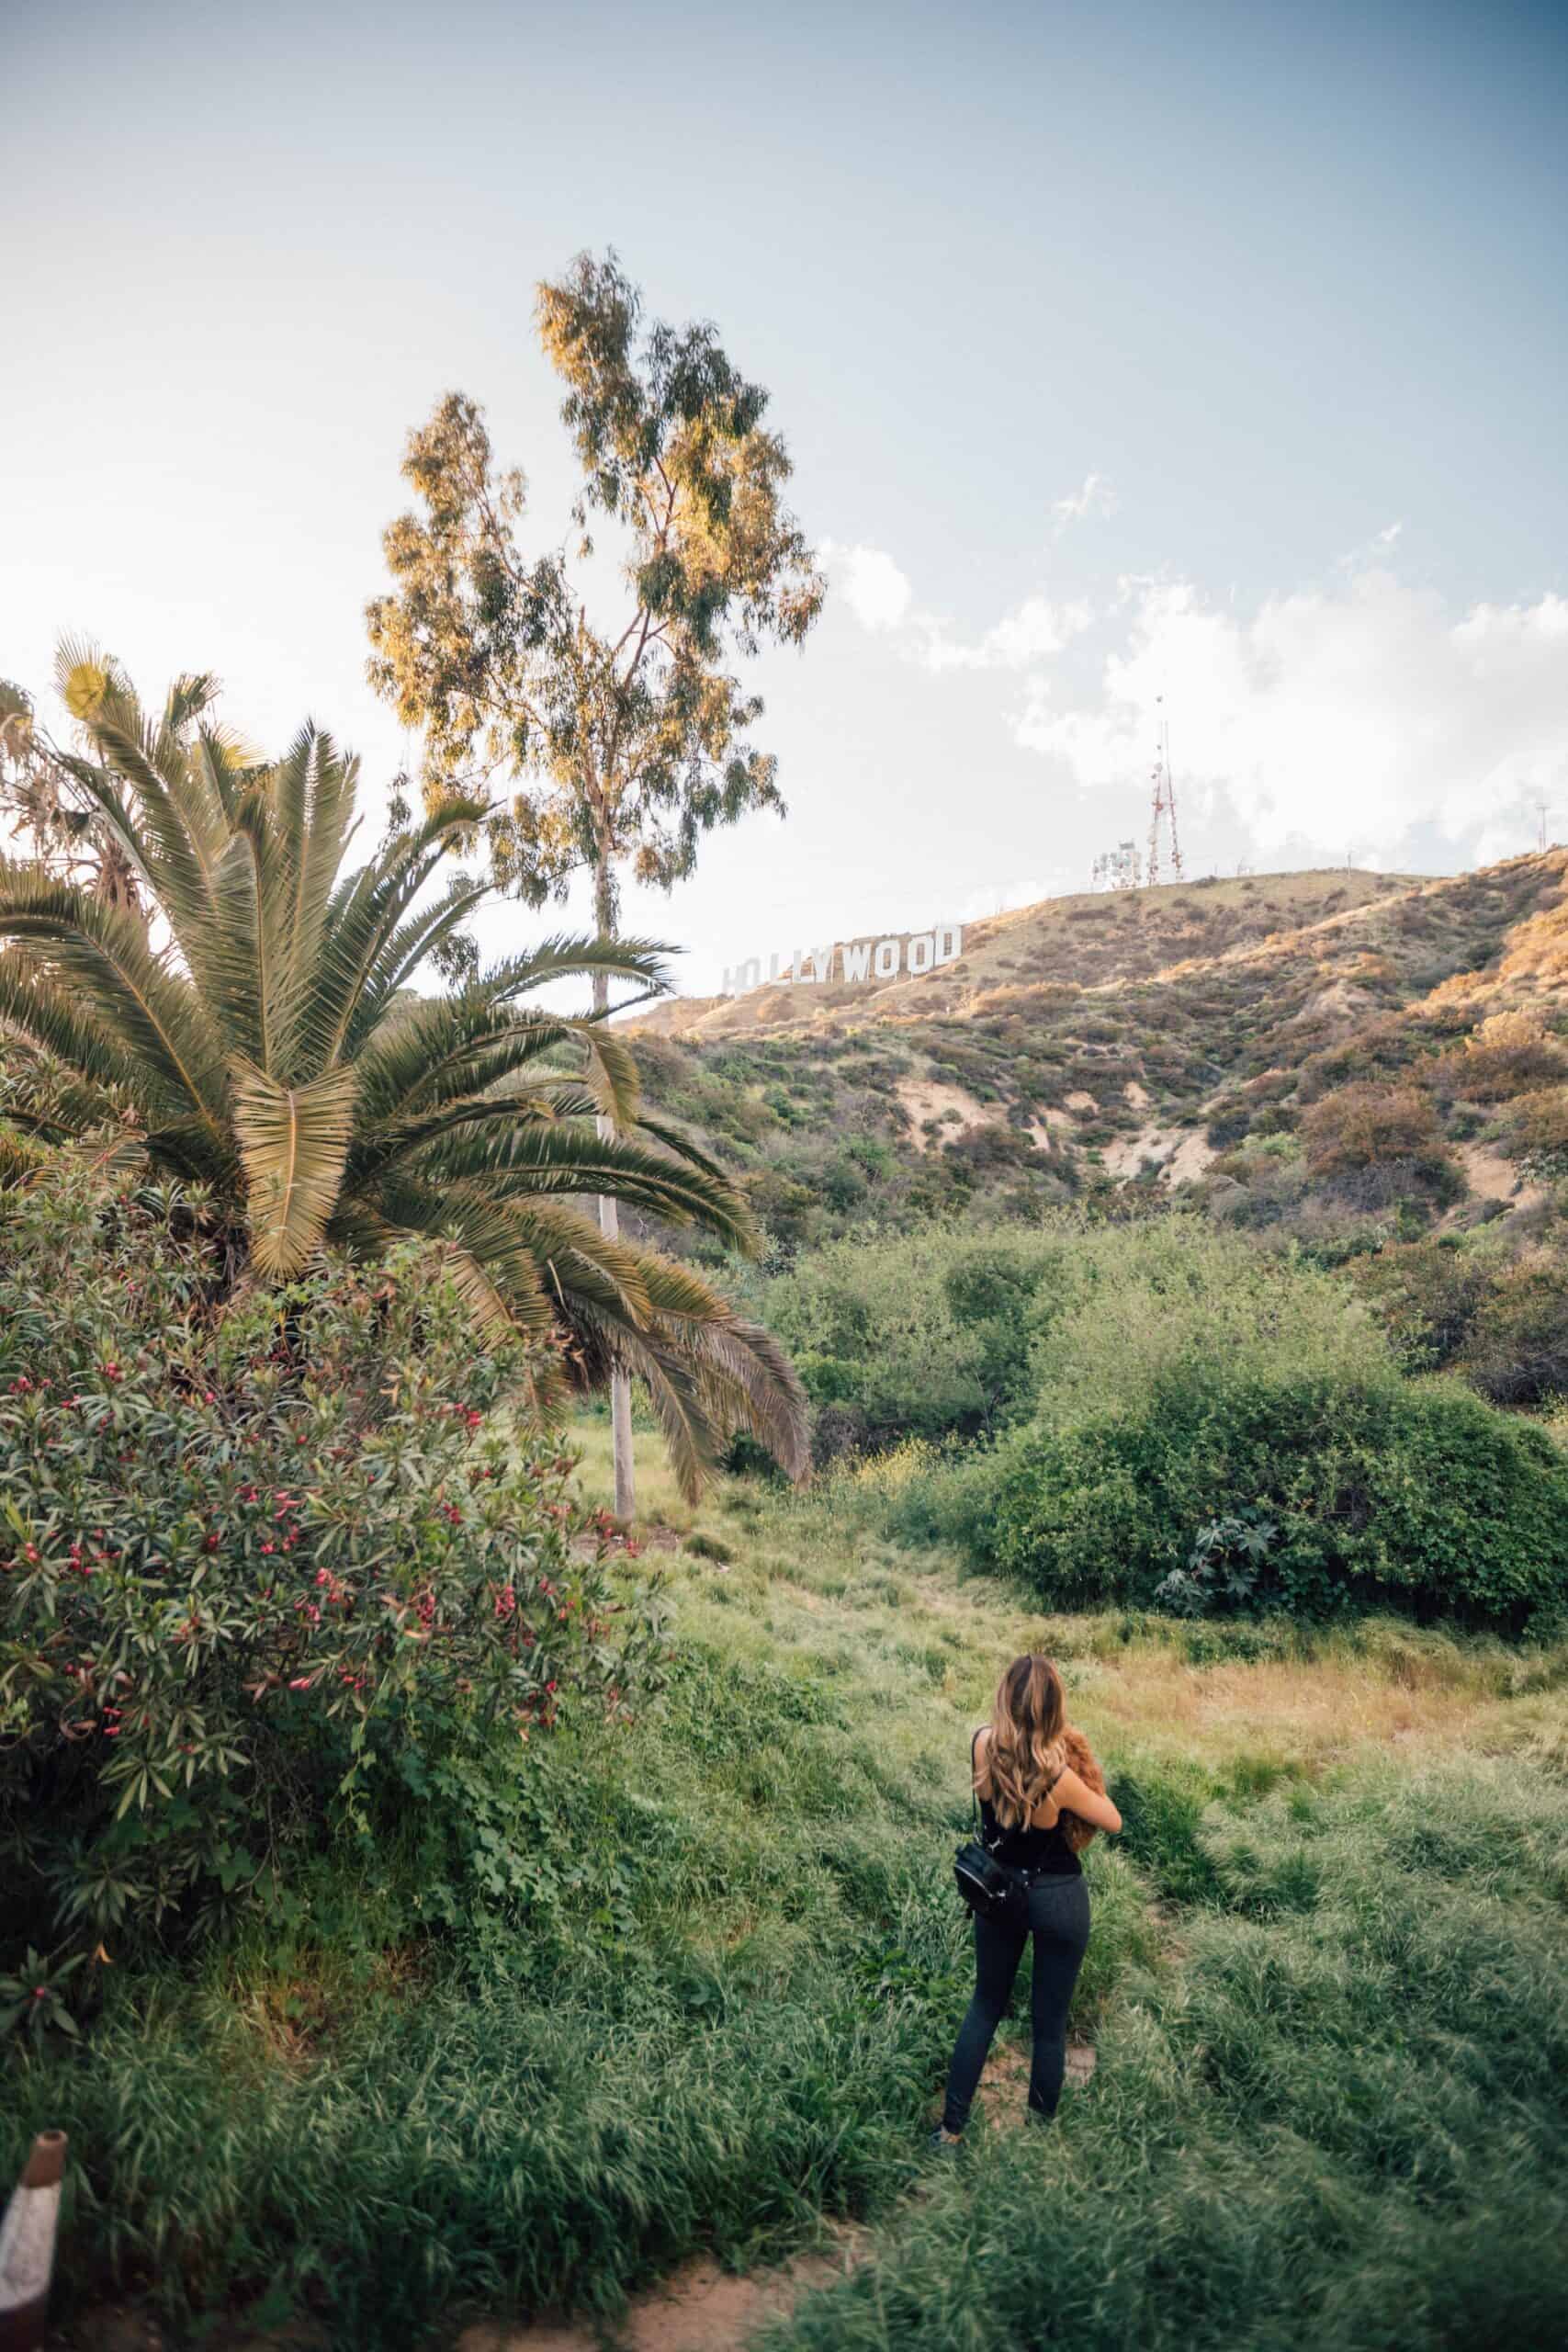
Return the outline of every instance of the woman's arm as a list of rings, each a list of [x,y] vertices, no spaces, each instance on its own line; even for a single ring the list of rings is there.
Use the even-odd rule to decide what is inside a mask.
[[[1063,1770],[1055,1783],[1051,1793],[1058,1807],[1071,1812],[1100,1830],[1113,1833],[1122,1828],[1122,1815],[1108,1796],[1098,1793],[1089,1788],[1077,1772],[1069,1768]]]

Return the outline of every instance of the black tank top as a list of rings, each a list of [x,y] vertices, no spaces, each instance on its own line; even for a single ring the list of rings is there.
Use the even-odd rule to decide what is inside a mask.
[[[1082,1875],[1081,1864],[1058,1823],[1046,1829],[1020,1825],[1010,1828],[1000,1828],[989,1800],[979,1799],[983,1842],[997,1860],[1013,1868],[1025,1869],[1035,1874]],[[972,1770],[979,1733],[978,1729],[972,1739]]]

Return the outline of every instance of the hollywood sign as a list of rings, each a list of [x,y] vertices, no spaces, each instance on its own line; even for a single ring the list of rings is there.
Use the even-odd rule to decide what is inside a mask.
[[[962,925],[938,925],[927,933],[863,940],[772,955],[766,975],[757,956],[724,970],[722,995],[739,995],[761,985],[822,985],[837,978],[845,982],[894,979],[901,971],[917,978],[955,960],[962,954]]]

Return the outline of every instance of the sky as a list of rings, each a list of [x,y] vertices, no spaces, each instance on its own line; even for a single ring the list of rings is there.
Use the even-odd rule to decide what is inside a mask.
[[[418,753],[365,680],[364,603],[386,584],[379,535],[404,504],[403,436],[454,386],[483,403],[498,457],[529,475],[528,548],[561,543],[573,484],[558,390],[534,337],[533,288],[582,249],[615,248],[656,316],[712,319],[739,366],[766,385],[795,466],[791,498],[831,582],[826,615],[804,648],[753,665],[789,810],[716,834],[674,895],[628,892],[626,924],[679,946],[681,987],[701,993],[743,956],[953,920],[1088,886],[1095,854],[1146,829],[1155,720],[1166,716],[1188,873],[1344,863],[1438,873],[1512,854],[1568,831],[1568,481],[1562,458],[1568,8],[1121,0],[743,10],[701,5],[277,5],[0,4],[6,68],[5,359],[0,370],[0,670],[46,697],[53,643],[73,630],[110,648],[151,697],[178,671],[216,670],[231,725],[279,749],[309,713],[363,754],[369,841],[393,773]],[[486,950],[514,949],[558,920],[507,902],[481,918]]]

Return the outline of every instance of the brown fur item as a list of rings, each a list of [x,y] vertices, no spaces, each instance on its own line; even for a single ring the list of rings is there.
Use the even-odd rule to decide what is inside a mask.
[[[1087,1787],[1096,1794],[1105,1794],[1106,1789],[1104,1775],[1086,1738],[1073,1726],[1066,1725],[1063,1735],[1067,1767],[1077,1772]],[[1058,1817],[1066,1842],[1074,1853],[1081,1853],[1098,1833],[1096,1826],[1070,1810],[1063,1809]]]

